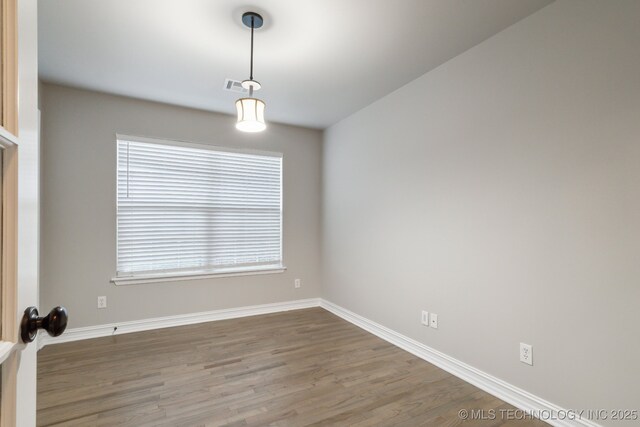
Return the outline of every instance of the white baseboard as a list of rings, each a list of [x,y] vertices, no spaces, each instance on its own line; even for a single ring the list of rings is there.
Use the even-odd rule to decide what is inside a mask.
[[[37,339],[38,349],[48,345],[113,335],[115,326],[117,335],[127,333],[236,318],[308,308],[320,306],[347,321],[410,353],[432,364],[508,403],[532,414],[551,414],[556,418],[571,412],[545,400],[414,340],[326,300],[318,298],[307,299],[276,303],[217,310],[190,314],[172,316],[70,329],[59,337],[53,338],[45,334],[39,335]],[[589,420],[575,419],[544,419],[554,427],[602,427]]]
[[[320,305],[320,298],[305,299],[275,303],[217,310],[181,315],[170,316],[139,320],[68,329],[63,335],[53,338],[44,333],[39,334],[37,340],[38,350],[48,345],[101,337],[109,336],[114,334],[114,327],[118,327],[114,335],[178,326],[265,314],[315,307]]]
[[[434,365],[508,403],[517,408],[532,414],[542,414],[542,418],[554,417],[559,419],[544,419],[544,421],[556,427],[601,427],[597,424],[587,419],[566,419],[570,416],[575,414],[532,394],[427,346],[410,338],[328,301],[321,299],[320,306],[347,321],[412,354]]]

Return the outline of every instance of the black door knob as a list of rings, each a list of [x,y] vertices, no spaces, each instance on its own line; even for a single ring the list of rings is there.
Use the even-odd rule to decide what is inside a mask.
[[[52,309],[48,315],[44,317],[38,317],[39,313],[36,307],[30,307],[25,310],[21,323],[21,337],[24,343],[31,343],[37,336],[38,329],[44,329],[52,336],[58,336],[62,334],[66,328],[68,319],[68,315],[67,310],[63,307],[59,306]]]

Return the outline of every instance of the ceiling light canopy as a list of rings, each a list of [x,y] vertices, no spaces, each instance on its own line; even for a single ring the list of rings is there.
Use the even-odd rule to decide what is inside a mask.
[[[242,87],[249,90],[249,97],[241,98],[236,101],[237,117],[236,128],[241,131],[246,132],[259,132],[267,128],[264,117],[265,104],[262,100],[253,97],[253,92],[261,88],[261,84],[253,79],[253,56],[254,34],[254,29],[262,27],[263,23],[262,16],[254,12],[245,12],[242,17],[243,24],[251,29],[250,73],[249,79],[242,82]]]

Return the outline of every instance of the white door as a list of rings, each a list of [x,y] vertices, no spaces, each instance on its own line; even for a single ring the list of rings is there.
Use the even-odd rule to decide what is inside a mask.
[[[35,343],[25,344],[20,337],[20,321],[26,308],[38,304],[39,168],[39,135],[37,49],[37,0],[0,0],[0,54],[2,61],[0,81],[1,115],[0,143],[2,158],[1,188],[0,273],[0,359],[2,374],[0,386],[0,426],[34,426],[36,419],[36,365],[37,349]]]

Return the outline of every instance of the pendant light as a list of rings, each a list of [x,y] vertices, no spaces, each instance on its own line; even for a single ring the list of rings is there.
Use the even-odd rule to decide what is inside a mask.
[[[241,98],[236,101],[237,117],[236,129],[245,132],[258,132],[263,131],[266,127],[264,116],[265,104],[262,100],[253,97],[253,92],[261,88],[261,84],[253,79],[253,51],[254,29],[261,28],[263,24],[263,20],[262,16],[254,12],[247,12],[242,15],[242,20],[243,24],[251,29],[251,41],[250,74],[249,79],[242,82],[242,86],[249,91],[249,97]]]

